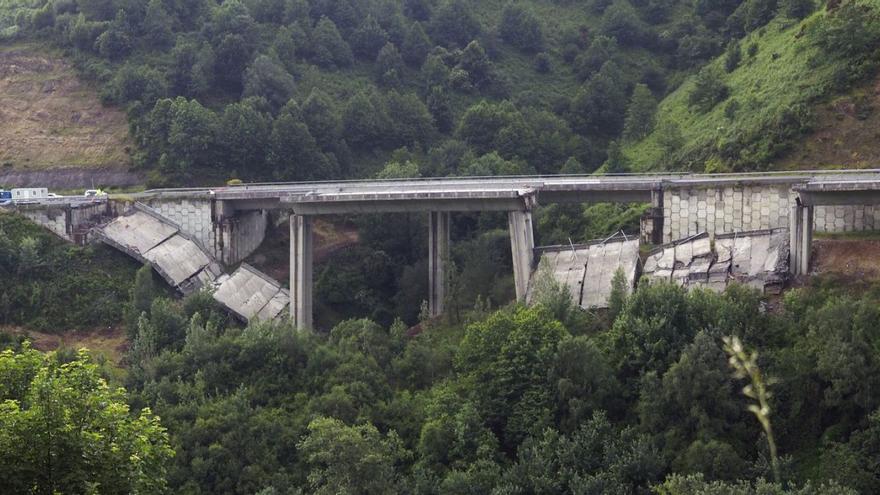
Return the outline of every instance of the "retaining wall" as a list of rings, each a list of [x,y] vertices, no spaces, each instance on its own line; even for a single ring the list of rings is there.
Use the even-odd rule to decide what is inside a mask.
[[[712,188],[701,187],[687,188],[670,188],[664,190],[663,213],[663,241],[668,242],[705,232],[716,234],[789,227],[790,209],[796,198],[789,184],[758,186],[736,186]],[[880,229],[880,206],[847,205],[843,206],[816,206],[814,231],[819,232],[847,232]]]
[[[217,259],[226,265],[232,265],[241,261],[253,252],[263,241],[268,220],[268,213],[264,210],[234,212],[229,216],[221,214],[222,208],[216,207],[218,203],[210,200],[185,199],[155,200],[146,202],[150,207],[179,225],[182,230],[196,239]]]

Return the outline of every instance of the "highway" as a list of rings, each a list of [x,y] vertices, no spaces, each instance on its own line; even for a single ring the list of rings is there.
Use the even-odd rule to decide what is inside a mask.
[[[537,194],[543,202],[590,201],[650,201],[651,191],[669,187],[716,186],[728,184],[754,185],[787,184],[806,191],[819,191],[827,189],[823,184],[846,183],[848,190],[873,189],[872,183],[880,185],[880,169],[859,169],[855,170],[818,170],[715,174],[666,173],[662,174],[578,175],[470,177],[268,183],[249,183],[216,187],[164,188],[123,195],[136,201],[190,197],[194,198],[238,201],[245,205],[251,200],[253,208],[280,207],[292,203],[339,202],[380,200],[385,201],[444,198],[454,199],[512,197]],[[14,201],[15,205],[37,204],[51,206],[91,204],[117,198],[112,194],[108,197],[67,196]]]

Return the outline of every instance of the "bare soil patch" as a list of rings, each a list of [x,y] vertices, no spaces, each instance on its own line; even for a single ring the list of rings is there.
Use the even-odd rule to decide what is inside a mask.
[[[820,239],[813,242],[813,272],[820,274],[835,274],[840,275],[855,282],[870,279],[880,279],[880,239]]]
[[[122,367],[122,360],[129,346],[125,330],[118,326],[84,331],[71,330],[59,333],[47,333],[29,330],[19,327],[0,327],[0,332],[17,335],[23,335],[30,341],[33,348],[45,352],[52,351],[62,348],[68,348],[75,349],[86,348],[95,354],[104,356],[117,367]]]
[[[0,171],[7,174],[14,170],[66,167],[126,167],[131,163],[130,152],[132,143],[128,135],[127,117],[120,109],[103,106],[94,87],[79,79],[74,70],[66,61],[34,45],[17,45],[9,47],[0,47]]]
[[[289,281],[290,234],[288,224],[283,222],[280,226],[272,226],[268,228],[263,244],[244,261],[285,285]],[[323,219],[316,219],[313,226],[314,240],[314,264],[323,262],[336,252],[358,243],[359,239],[357,228],[351,224],[331,218],[327,220]]]

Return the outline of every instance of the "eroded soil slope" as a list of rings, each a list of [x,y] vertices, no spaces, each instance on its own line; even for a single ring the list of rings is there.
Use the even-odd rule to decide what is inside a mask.
[[[69,63],[38,48],[28,45],[0,46],[0,175],[10,176],[14,171],[24,180],[30,171],[61,168],[70,169],[126,169],[130,162],[130,144],[126,116],[121,110],[103,106],[94,88],[77,78]]]

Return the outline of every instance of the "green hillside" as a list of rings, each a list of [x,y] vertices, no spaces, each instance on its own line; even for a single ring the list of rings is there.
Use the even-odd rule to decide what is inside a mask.
[[[820,121],[816,113],[817,105],[846,90],[853,84],[872,77],[877,63],[876,51],[880,43],[880,19],[877,14],[877,2],[852,2],[830,12],[823,10],[800,22],[778,18],[738,41],[724,54],[715,59],[697,74],[690,77],[658,105],[655,129],[646,138],[626,144],[624,151],[637,170],[681,168],[697,171],[754,170],[774,168],[774,163],[802,140],[804,135]],[[700,81],[722,94],[702,108],[692,100]],[[820,168],[834,163],[792,163],[785,166]],[[739,53],[740,61],[728,63],[732,53]]]
[[[414,163],[415,167],[392,168],[422,175],[589,172],[605,163],[610,143],[620,140],[633,93],[659,100],[702,64],[721,53],[726,44],[763,25],[778,15],[804,15],[817,7],[802,0],[771,2],[724,0],[592,0],[588,2],[429,0],[230,0],[219,3],[203,0],[133,2],[125,0],[6,0],[0,9],[6,39],[48,42],[62,48],[81,74],[101,86],[104,102],[126,108],[135,143],[135,162],[151,173],[152,184],[216,183],[234,177],[250,180],[294,180],[374,176],[390,161]]]

